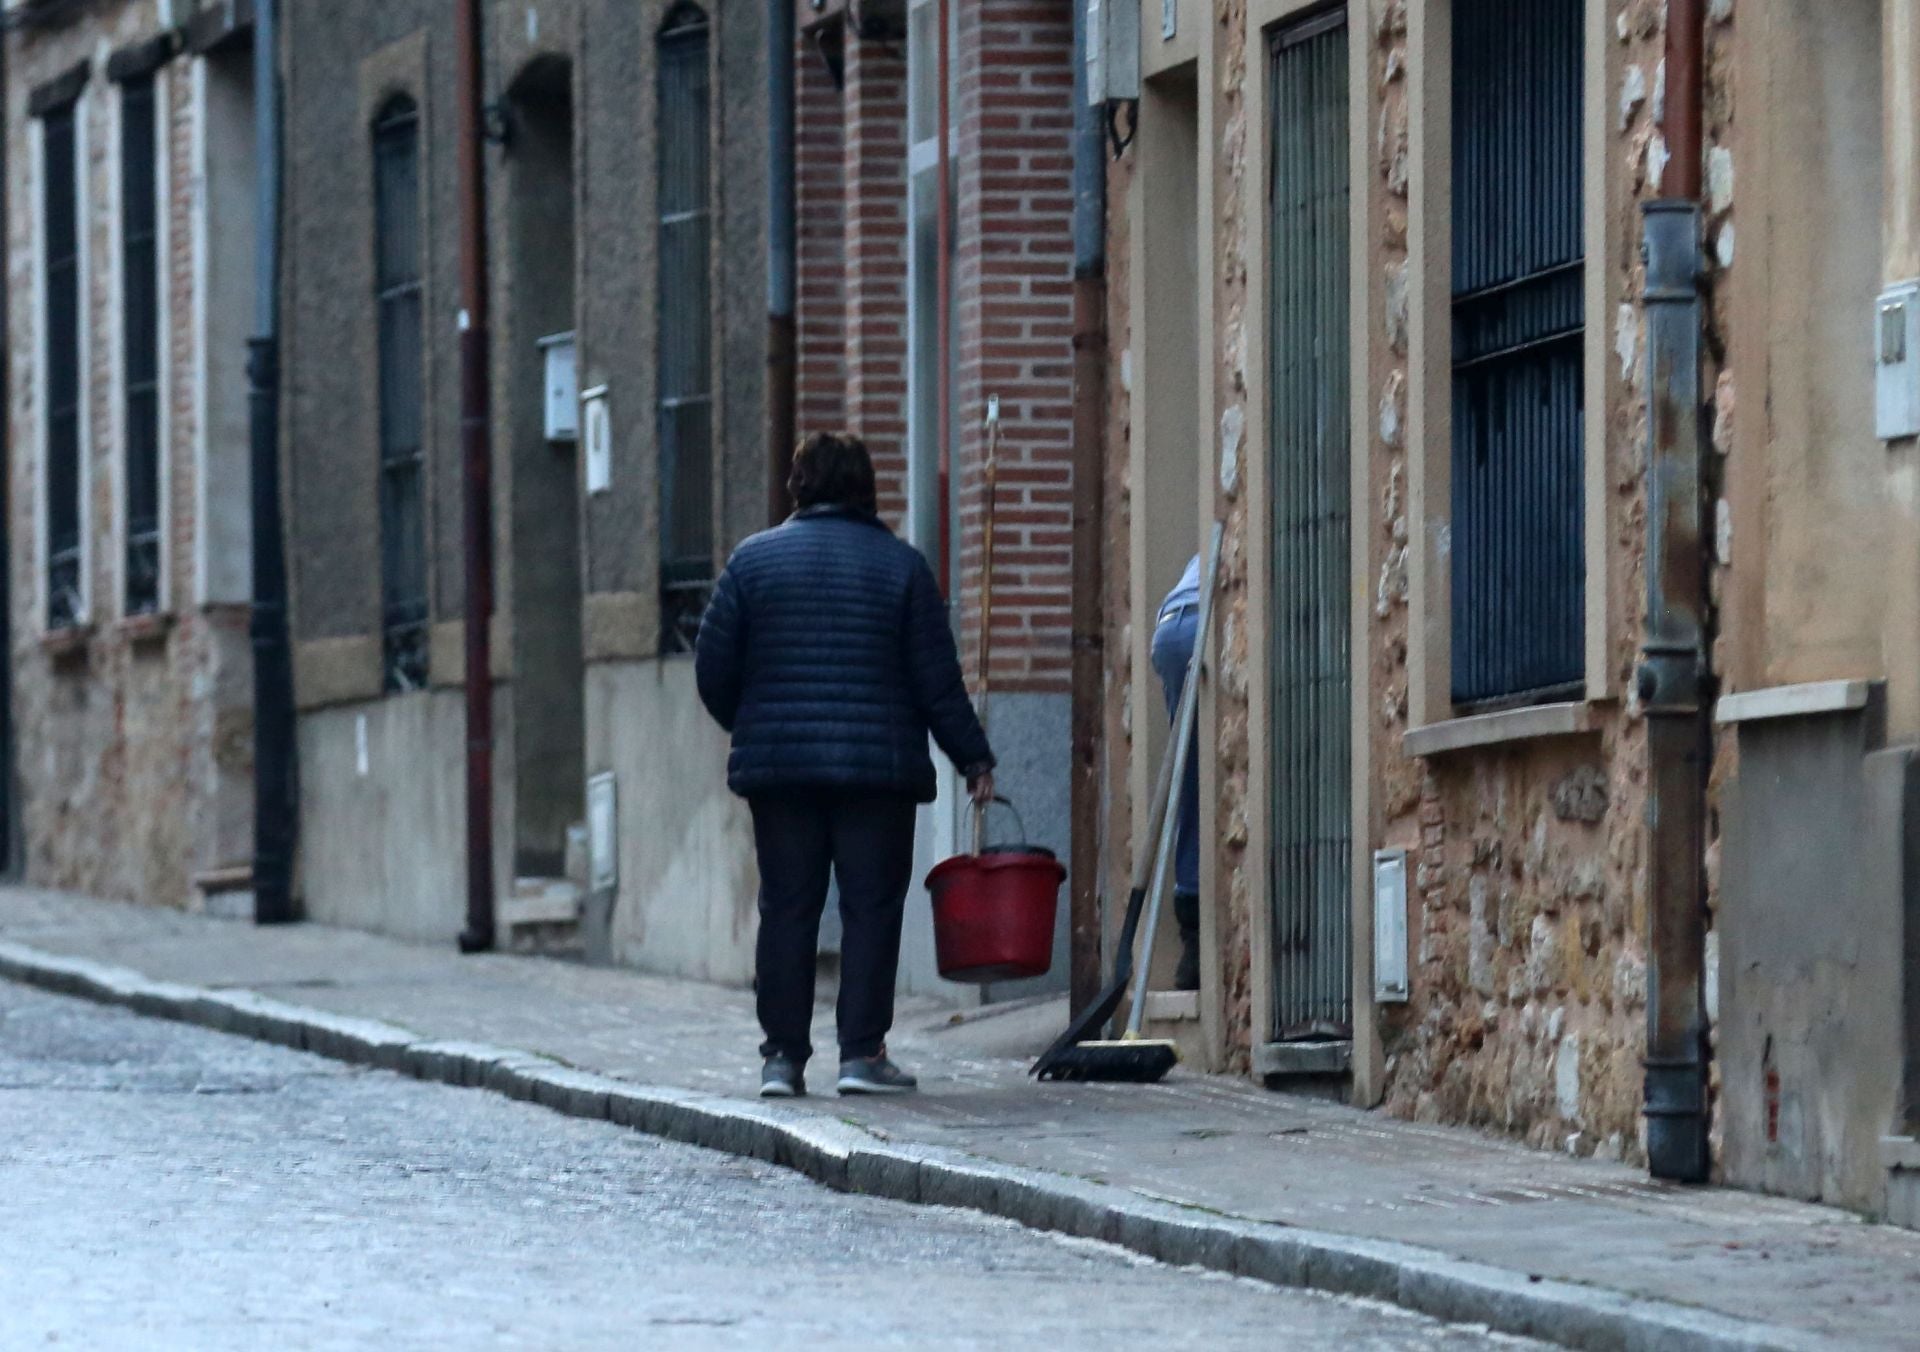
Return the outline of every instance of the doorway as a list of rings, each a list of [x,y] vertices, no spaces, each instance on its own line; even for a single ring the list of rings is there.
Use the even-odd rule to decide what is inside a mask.
[[[510,382],[512,707],[515,802],[514,867],[518,878],[557,878],[564,873],[568,827],[584,819],[585,731],[581,613],[580,515],[576,442],[568,436],[550,436],[547,414],[548,348],[575,325],[574,139],[570,65],[560,58],[544,58],[530,66],[512,87],[508,173],[508,309],[506,371]]]
[[[1135,213],[1141,231],[1135,254],[1134,314],[1152,318],[1136,324],[1136,357],[1140,365],[1130,467],[1132,576],[1129,609],[1134,618],[1131,658],[1135,708],[1131,788],[1136,839],[1147,830],[1157,772],[1170,749],[1170,720],[1162,703],[1162,686],[1151,660],[1152,635],[1162,604],[1200,548],[1202,452],[1209,439],[1200,422],[1200,254],[1202,231],[1213,227],[1201,218],[1199,81],[1190,63],[1143,83],[1137,146]],[[1182,942],[1172,906],[1167,906],[1154,936],[1149,989],[1172,990]],[[1179,1017],[1197,1020],[1197,1002]]]
[[[1332,11],[1275,32],[1270,46],[1269,397],[1272,532],[1271,621],[1273,1040],[1279,1043],[1351,1039],[1351,694],[1348,37],[1344,11]]]

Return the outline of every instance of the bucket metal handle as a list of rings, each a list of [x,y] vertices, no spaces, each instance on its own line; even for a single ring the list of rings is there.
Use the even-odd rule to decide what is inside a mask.
[[[973,854],[978,855],[985,853],[985,830],[986,816],[993,803],[1003,806],[1014,816],[1021,843],[1027,843],[1027,833],[1022,816],[1009,798],[995,794],[989,801],[973,803],[974,822],[973,827]]]

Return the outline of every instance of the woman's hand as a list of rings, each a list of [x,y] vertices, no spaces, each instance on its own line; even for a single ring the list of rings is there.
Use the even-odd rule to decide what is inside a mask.
[[[991,802],[995,795],[995,783],[992,771],[986,771],[977,774],[970,779],[968,787],[971,799],[977,805],[985,805]]]

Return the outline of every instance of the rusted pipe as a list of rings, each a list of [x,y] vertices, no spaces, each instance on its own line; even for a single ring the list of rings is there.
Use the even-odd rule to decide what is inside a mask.
[[[466,794],[467,926],[458,938],[462,953],[489,950],[495,943],[495,885],[493,863],[493,748],[490,619],[493,608],[489,351],[482,89],[482,23],[479,0],[456,0],[455,43],[457,62],[460,205],[460,330],[461,424],[464,499]]]
[[[1647,539],[1647,614],[1635,686],[1647,723],[1649,867],[1647,1040],[1644,1091],[1649,1168],[1654,1177],[1685,1182],[1705,1182],[1709,1175],[1708,1026],[1704,997],[1705,944],[1708,924],[1705,860],[1708,774],[1711,760],[1709,607],[1702,484],[1702,328],[1704,315],[1701,205],[1701,57],[1703,10],[1699,0],[1669,0],[1667,39],[1668,69],[1664,118],[1673,153],[1662,183],[1669,196],[1643,205],[1649,420]]]
[[[1699,199],[1703,183],[1703,92],[1704,0],[1668,0],[1665,39],[1665,105],[1662,111],[1669,156],[1661,182],[1662,196],[1672,199]]]
[[[1107,329],[1105,232],[1106,168],[1102,109],[1089,105],[1083,54],[1088,36],[1084,4],[1074,4],[1074,287],[1071,570],[1070,851],[1069,975],[1071,1007],[1076,1016],[1096,998],[1101,983],[1102,931],[1101,911],[1104,681],[1104,588],[1103,563]]]
[[[942,594],[951,598],[952,510],[951,487],[952,468],[951,294],[952,212],[950,178],[950,81],[949,0],[938,0],[936,8],[937,152],[936,291],[937,439],[938,555],[936,570]]]

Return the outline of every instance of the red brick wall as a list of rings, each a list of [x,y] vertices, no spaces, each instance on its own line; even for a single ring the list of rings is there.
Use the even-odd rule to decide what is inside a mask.
[[[1069,6],[1040,0],[982,0],[962,8],[957,42],[954,111],[958,134],[955,296],[959,342],[955,391],[961,439],[958,463],[962,529],[959,573],[965,612],[974,615],[982,560],[984,412],[989,396],[999,395],[1001,412],[995,545],[994,688],[1064,692],[1070,676],[1072,340],[1071,224],[1072,30]]]
[[[797,355],[796,388],[797,425],[800,433],[841,428],[847,424],[847,344],[844,251],[847,243],[844,114],[841,93],[811,39],[803,36],[798,44],[796,77]]]
[[[983,420],[987,397],[999,395],[1002,415],[995,542],[994,688],[1063,693],[1070,679],[1072,338],[1071,226],[1072,10],[1060,0],[972,0],[958,8],[958,36],[953,51],[956,198],[952,279],[956,334],[953,400],[959,439],[952,460],[960,520],[956,575],[963,646],[970,669],[977,667],[978,599],[984,548]],[[836,93],[810,43],[802,39],[797,93],[800,256],[799,397],[803,429],[844,423],[864,437],[875,455],[883,512],[898,525],[906,510],[907,215],[905,65],[893,46],[847,39],[844,91]]]
[[[846,372],[846,424],[865,440],[874,459],[883,516],[898,527],[906,510],[907,329],[906,64],[896,47],[849,38],[846,47],[844,109]]]

